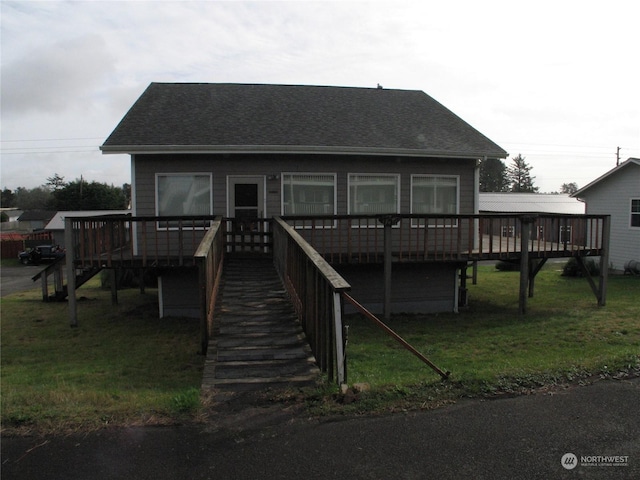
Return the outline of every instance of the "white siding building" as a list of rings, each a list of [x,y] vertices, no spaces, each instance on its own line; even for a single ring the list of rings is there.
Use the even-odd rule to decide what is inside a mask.
[[[610,263],[614,271],[623,272],[626,264],[631,261],[640,262],[640,159],[634,158],[629,159],[579,190],[573,195],[586,203],[586,214],[611,214]]]

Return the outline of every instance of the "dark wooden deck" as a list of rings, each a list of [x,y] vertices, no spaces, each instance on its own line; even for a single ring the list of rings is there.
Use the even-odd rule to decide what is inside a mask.
[[[555,258],[579,256],[597,256],[602,253],[605,235],[605,216],[576,215],[572,216],[546,215],[535,216],[467,215],[426,217],[413,215],[364,216],[286,217],[286,221],[330,263],[378,263],[383,261],[385,253],[385,235],[389,234],[393,261],[452,262],[519,259],[523,250],[522,231],[527,228],[528,238],[526,249],[530,258]],[[238,227],[233,219],[223,219],[219,217],[164,219],[160,217],[87,217],[69,220],[67,250],[77,268],[166,268],[196,266],[194,255],[208,228],[215,220],[223,222],[225,252],[247,251],[269,253],[272,248],[272,219],[266,219],[256,222],[256,228],[249,230]],[[385,222],[392,224],[391,229],[383,228]],[[174,225],[171,229],[163,228],[167,224]]]

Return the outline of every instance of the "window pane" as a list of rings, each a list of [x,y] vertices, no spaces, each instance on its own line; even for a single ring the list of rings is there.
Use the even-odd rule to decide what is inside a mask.
[[[349,175],[349,185],[350,201],[349,210],[350,214],[375,214],[398,213],[398,176],[394,175]]]
[[[631,216],[630,225],[633,227],[640,227],[640,199],[632,199],[631,202]]]
[[[458,214],[457,196],[457,177],[451,177],[421,176],[415,176],[412,182],[412,213],[421,214],[433,213],[434,214]]]
[[[257,207],[258,203],[258,185],[254,183],[252,184],[235,184],[235,194],[234,199],[236,207]]]
[[[283,215],[316,215],[335,214],[335,176],[323,174],[283,174]]]
[[[157,180],[157,216],[187,216],[212,215],[211,196],[211,175],[179,175],[158,175]]]

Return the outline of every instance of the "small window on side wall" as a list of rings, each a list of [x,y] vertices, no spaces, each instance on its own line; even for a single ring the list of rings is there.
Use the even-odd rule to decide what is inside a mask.
[[[640,198],[631,199],[630,223],[631,228],[640,228]]]
[[[212,215],[212,175],[208,173],[170,173],[166,174],[156,174],[156,215],[162,217],[180,217],[184,216],[191,217]],[[178,220],[158,221],[158,229],[176,229],[180,228],[191,229],[203,229],[209,227],[210,221],[196,221],[182,222]]]

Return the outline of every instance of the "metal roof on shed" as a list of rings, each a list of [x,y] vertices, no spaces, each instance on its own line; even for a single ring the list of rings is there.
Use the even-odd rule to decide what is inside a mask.
[[[566,194],[511,193],[480,192],[479,197],[479,212],[508,213],[546,213],[569,214],[585,214],[585,204],[574,198]]]

